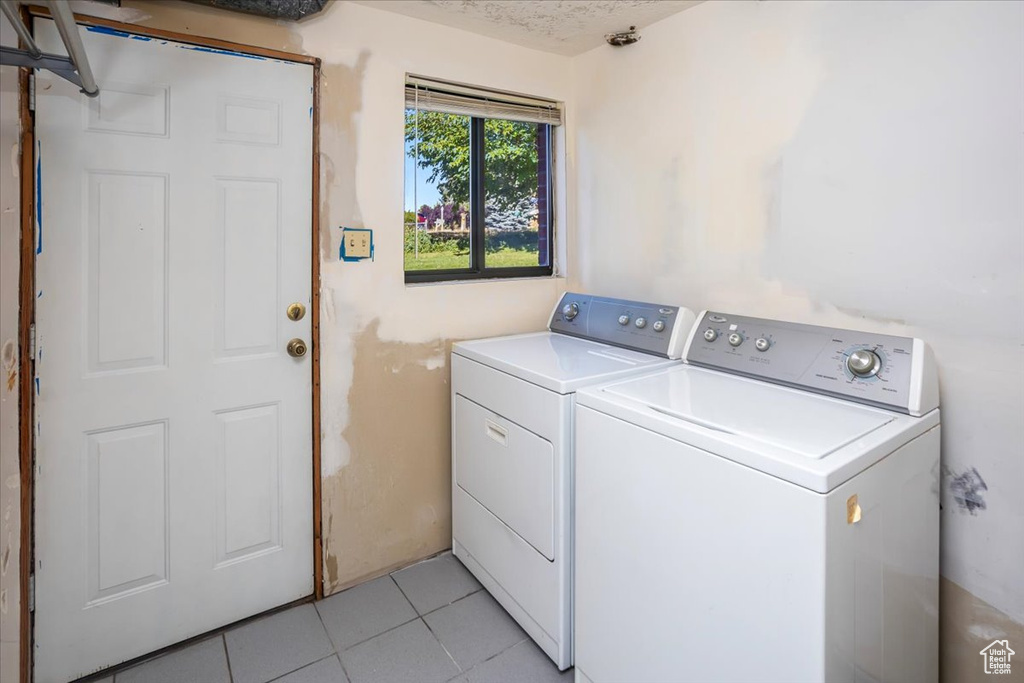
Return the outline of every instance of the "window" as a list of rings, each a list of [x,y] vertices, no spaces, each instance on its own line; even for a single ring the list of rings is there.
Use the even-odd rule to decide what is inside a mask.
[[[500,277],[546,276],[552,274],[552,129],[562,121],[558,103],[409,76],[406,87],[405,132],[405,224],[404,257],[406,282],[417,282]]]

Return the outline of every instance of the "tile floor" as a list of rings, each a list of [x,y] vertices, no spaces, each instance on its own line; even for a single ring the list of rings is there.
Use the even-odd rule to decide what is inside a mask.
[[[257,620],[122,671],[96,683],[424,683],[452,681],[459,683],[569,683],[573,677],[572,671],[560,672],[452,554],[446,553],[314,603],[301,605]]]

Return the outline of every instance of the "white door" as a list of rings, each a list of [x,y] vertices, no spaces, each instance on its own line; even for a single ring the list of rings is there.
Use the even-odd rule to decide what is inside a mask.
[[[292,322],[285,314],[290,302],[309,304],[311,291],[312,66],[251,57],[82,27],[86,51],[102,91],[94,100],[46,71],[36,75],[36,121],[38,141],[36,483],[35,514],[35,680],[41,683],[74,679],[312,593],[312,391],[310,358],[289,356],[285,347],[292,337],[310,343],[310,316]],[[43,51],[62,52],[53,22],[39,19],[35,28]]]

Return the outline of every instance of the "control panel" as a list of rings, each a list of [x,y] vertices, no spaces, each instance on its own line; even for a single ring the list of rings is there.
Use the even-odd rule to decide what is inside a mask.
[[[551,331],[606,343],[675,359],[681,357],[684,344],[695,319],[694,313],[684,307],[639,302],[565,292],[553,312],[549,325]]]
[[[912,414],[919,415],[938,406],[938,395],[934,364],[929,348],[918,339],[776,321],[709,311],[701,313],[685,352],[685,360],[689,363],[761,379]]]

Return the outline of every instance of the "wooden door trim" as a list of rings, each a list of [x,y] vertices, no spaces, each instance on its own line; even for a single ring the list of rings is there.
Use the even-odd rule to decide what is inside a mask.
[[[313,527],[314,599],[318,600],[324,598],[322,547],[321,403],[320,290],[320,132],[321,62],[317,58],[314,63],[312,138],[312,217],[311,262],[311,336],[312,406],[312,467]]]
[[[29,608],[30,580],[34,563],[33,509],[34,489],[33,451],[34,445],[34,360],[31,356],[31,328],[35,321],[35,210],[36,176],[34,167],[35,155],[35,116],[29,105],[29,68],[19,70],[20,164],[20,202],[19,345],[19,454],[21,518],[19,566],[20,600],[20,683],[32,683],[32,660],[33,616]],[[320,161],[320,92],[321,58],[216,39],[139,26],[75,13],[76,22],[88,26],[101,26],[128,33],[228,51],[311,65],[313,69],[312,177],[311,196],[311,338],[312,408],[313,600],[323,599],[321,484],[320,335]],[[31,17],[50,18],[49,9],[37,6],[21,6],[22,21],[31,29]]]
[[[34,366],[31,354],[31,327],[34,321],[35,291],[34,283],[35,269],[34,238],[35,200],[34,150],[35,146],[34,115],[30,108],[30,69],[19,67],[20,176],[19,313],[19,415],[20,537],[19,560],[19,666],[21,683],[31,683],[32,617],[29,600],[31,592],[30,579],[34,563],[33,508],[34,483],[33,460],[34,436],[33,424],[34,408],[33,393]],[[27,9],[23,6],[20,11],[22,22],[31,27]]]
[[[138,35],[188,44],[247,55],[257,56],[318,66],[321,60],[317,57],[257,46],[243,44],[205,36],[201,36],[130,24],[113,20],[75,13],[74,16],[77,23],[88,26],[99,26]],[[28,9],[32,17],[52,18],[48,8],[31,4]]]

